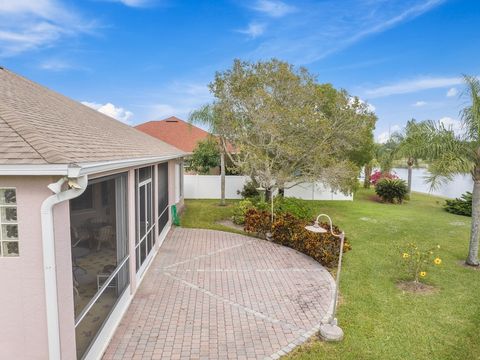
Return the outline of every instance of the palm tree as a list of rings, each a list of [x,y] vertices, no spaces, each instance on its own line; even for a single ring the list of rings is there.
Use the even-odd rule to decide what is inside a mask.
[[[430,121],[419,123],[415,126],[416,137],[425,139],[417,145],[417,155],[429,163],[430,181],[433,188],[442,180],[451,180],[455,174],[470,173],[473,180],[472,219],[470,239],[468,256],[465,263],[472,266],[479,266],[478,254],[480,230],[480,83],[477,77],[464,76],[466,87],[463,95],[468,99],[468,103],[461,113],[462,134],[456,134],[451,127],[449,128],[441,124]]]
[[[414,118],[407,122],[405,129],[403,133],[396,133],[392,135],[393,140],[397,145],[395,151],[395,157],[405,159],[407,164],[408,174],[408,193],[411,195],[413,166],[417,164],[419,159],[422,155],[422,144],[426,141],[423,137],[422,130],[423,125],[416,122]]]
[[[189,123],[200,123],[205,125],[209,127],[210,131],[219,139],[220,151],[220,158],[221,180],[221,198],[220,205],[222,206],[226,205],[225,198],[225,177],[226,173],[225,164],[225,156],[227,153],[227,141],[223,137],[219,135],[220,131],[219,132],[220,122],[217,117],[213,107],[209,105],[205,105],[200,108],[192,112],[189,117]]]

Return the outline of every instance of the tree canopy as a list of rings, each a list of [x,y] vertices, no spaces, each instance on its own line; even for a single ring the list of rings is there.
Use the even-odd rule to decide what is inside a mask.
[[[359,167],[363,161],[358,150],[371,146],[376,117],[364,102],[352,97],[344,90],[336,90],[332,85],[318,83],[315,77],[304,68],[296,68],[285,62],[274,60],[253,63],[236,60],[231,68],[222,72],[217,72],[214,80],[209,86],[214,98],[214,102],[196,112],[196,116],[207,114],[220,138],[230,143],[235,147],[237,155],[231,159],[243,173],[251,176],[264,188],[284,188],[297,183],[320,180],[337,190],[349,191],[356,184]]]
[[[208,174],[211,168],[220,166],[220,150],[218,141],[215,137],[211,136],[207,138],[198,142],[197,145],[188,161],[188,165],[189,169],[193,170],[201,174]]]

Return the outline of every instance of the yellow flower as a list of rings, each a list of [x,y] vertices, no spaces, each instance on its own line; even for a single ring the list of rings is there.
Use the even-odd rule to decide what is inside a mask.
[[[410,255],[407,253],[403,253],[402,256],[404,259],[409,258]]]
[[[424,271],[422,271],[422,273],[421,271],[419,275],[422,277],[424,277],[428,274]]]
[[[442,261],[441,259],[437,257],[437,258],[434,259],[434,264],[436,265],[440,265]]]

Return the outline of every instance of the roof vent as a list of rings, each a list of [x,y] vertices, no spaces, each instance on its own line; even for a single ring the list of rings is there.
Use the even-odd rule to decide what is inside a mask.
[[[177,120],[166,120],[166,122],[176,123],[179,121]]]

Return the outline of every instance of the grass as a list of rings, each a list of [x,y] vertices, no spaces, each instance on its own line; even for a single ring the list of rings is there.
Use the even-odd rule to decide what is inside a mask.
[[[286,359],[413,359],[480,359],[480,271],[458,265],[467,257],[470,218],[447,213],[442,209],[443,199],[414,193],[411,201],[402,205],[381,204],[372,200],[373,191],[362,191],[356,194],[354,202],[328,201],[307,201],[313,215],[322,212],[328,213],[341,228],[345,230],[353,249],[345,255],[341,284],[342,303],[338,312],[339,323],[345,332],[345,339],[339,343],[329,343],[313,340],[293,351]],[[435,286],[438,291],[425,295],[405,293],[397,288],[396,283],[404,278],[400,270],[398,247],[412,241],[427,246],[441,245],[442,265],[427,273],[426,283]],[[218,207],[218,200],[188,200],[182,219],[182,226],[231,231],[215,222],[231,216],[234,202],[230,201],[226,207]]]

